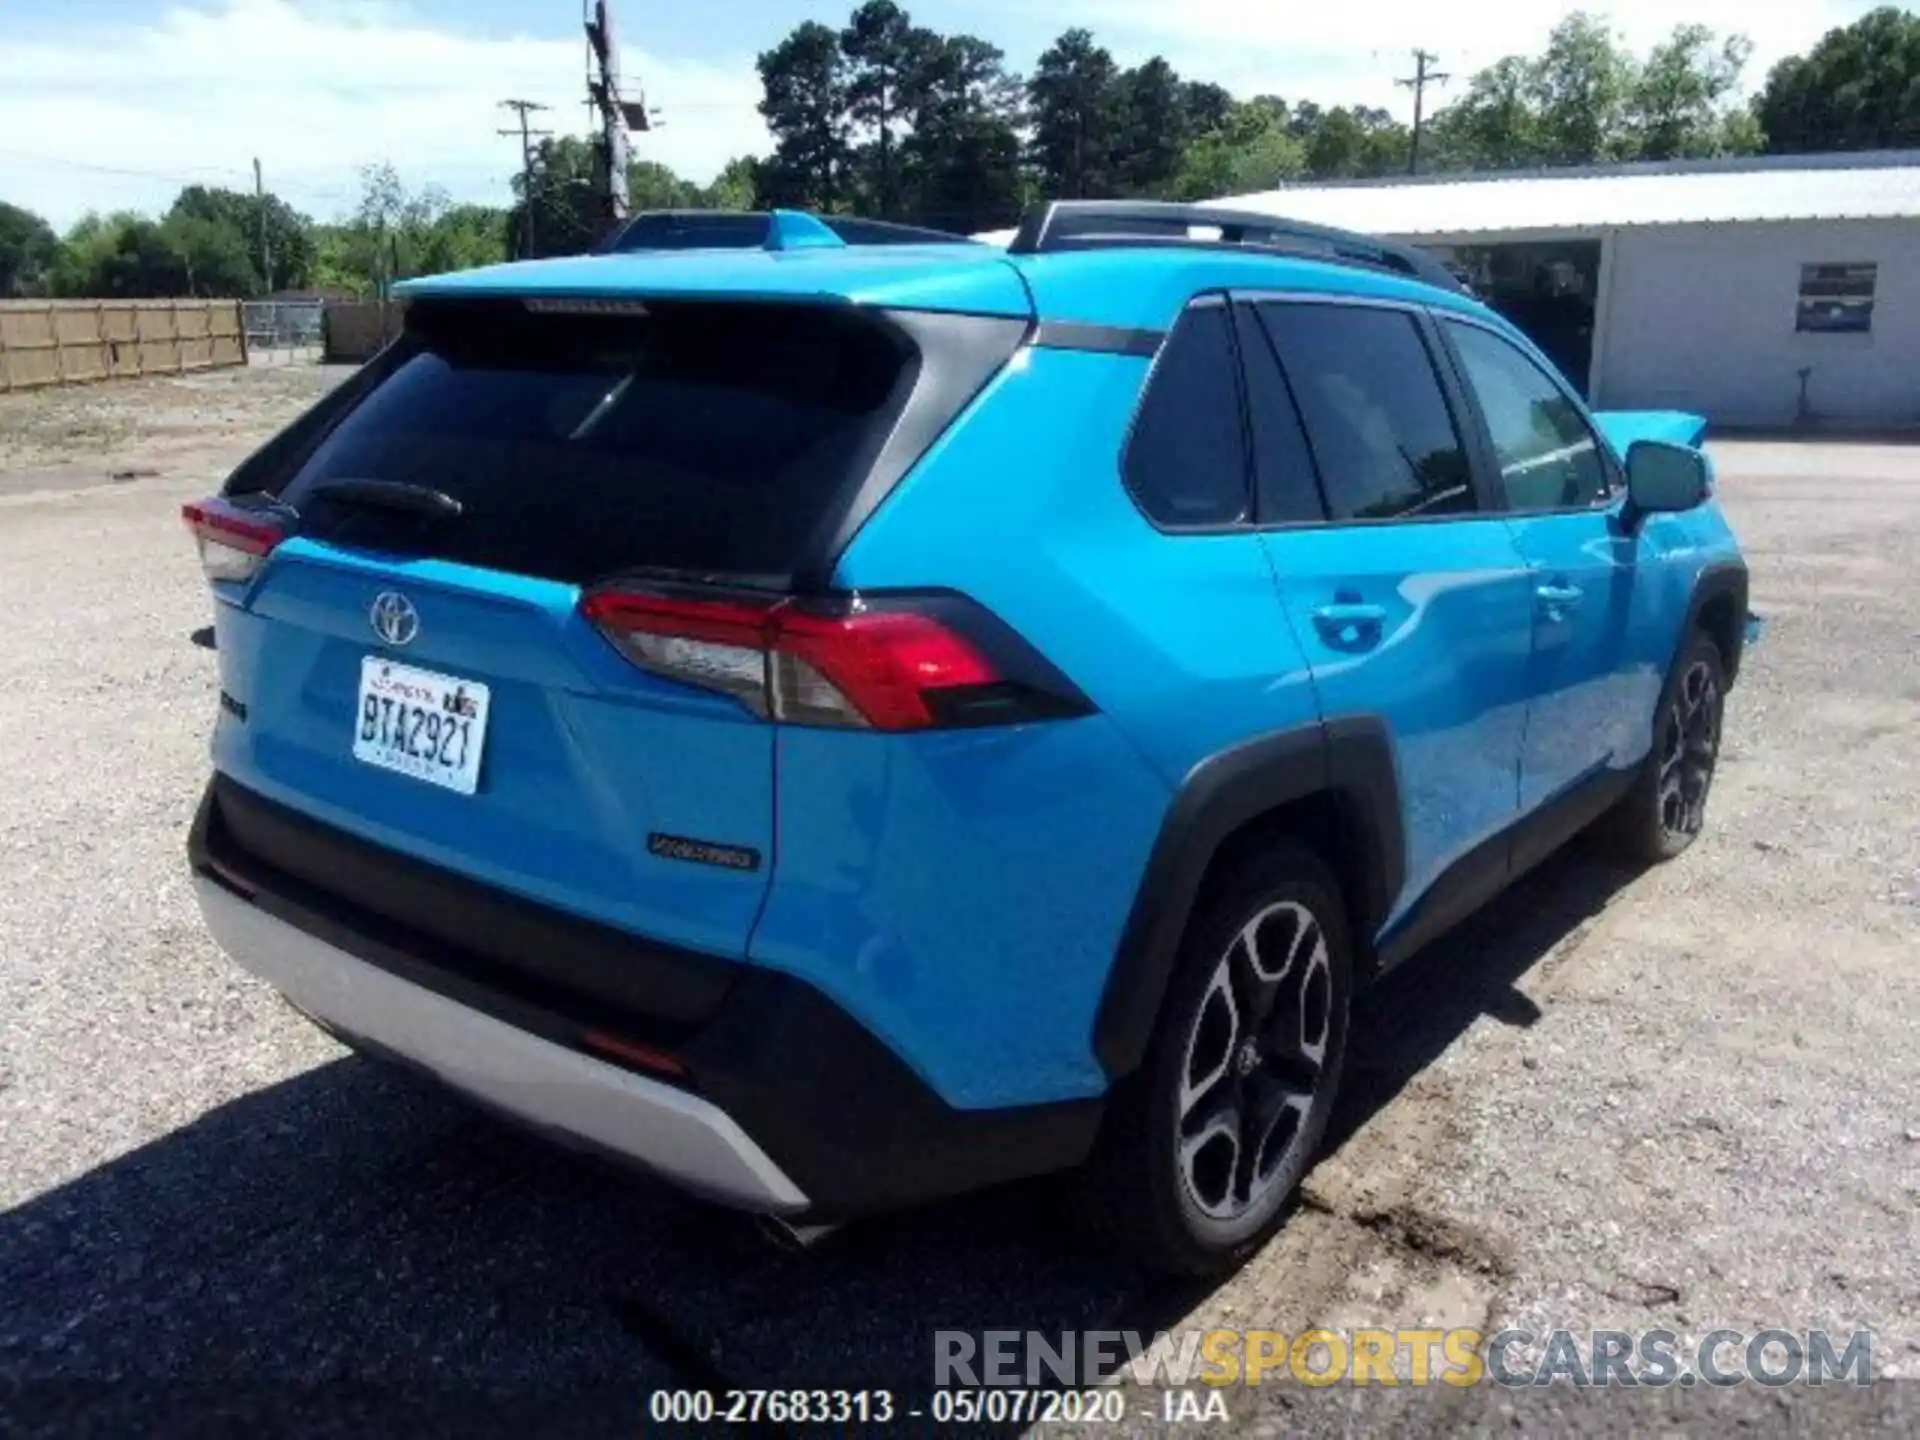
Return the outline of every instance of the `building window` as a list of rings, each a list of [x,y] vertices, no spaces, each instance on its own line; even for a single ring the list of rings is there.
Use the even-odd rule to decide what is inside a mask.
[[[1865,333],[1870,332],[1877,267],[1875,263],[1812,263],[1801,266],[1796,325],[1796,331],[1816,333]]]

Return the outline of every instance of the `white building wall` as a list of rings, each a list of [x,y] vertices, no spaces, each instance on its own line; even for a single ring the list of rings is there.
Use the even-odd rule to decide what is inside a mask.
[[[1817,420],[1842,424],[1899,425],[1920,422],[1920,220],[1815,221],[1620,228],[1607,236],[1596,339],[1595,402],[1600,408],[1675,408],[1696,411],[1721,425],[1788,425],[1796,420],[1800,367],[1812,366],[1807,395]],[[1804,263],[1870,262],[1879,266],[1870,334],[1796,333],[1795,325],[1800,269]]]

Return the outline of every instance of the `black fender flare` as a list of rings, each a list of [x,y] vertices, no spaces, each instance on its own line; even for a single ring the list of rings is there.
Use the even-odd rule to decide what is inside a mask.
[[[1376,716],[1350,716],[1271,733],[1238,744],[1200,761],[1185,777],[1164,816],[1120,941],[1095,1020],[1092,1049],[1110,1080],[1136,1070],[1146,1054],[1185,930],[1210,866],[1227,839],[1244,826],[1290,803],[1322,796],[1336,800],[1364,855],[1326,857],[1352,879],[1355,937],[1367,953],[1404,881],[1404,838],[1398,780],[1387,726]]]
[[[1710,631],[1722,649],[1726,682],[1730,689],[1738,678],[1745,640],[1749,592],[1749,570],[1743,560],[1712,562],[1702,567],[1696,577],[1684,623],[1675,638],[1675,650],[1669,666],[1669,689],[1688,637],[1703,626],[1702,616],[1714,602],[1730,597],[1733,623],[1724,634]]]

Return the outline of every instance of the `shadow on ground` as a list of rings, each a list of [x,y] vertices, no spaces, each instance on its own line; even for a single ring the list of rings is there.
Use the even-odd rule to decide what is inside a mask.
[[[670,1385],[927,1387],[937,1331],[1155,1329],[1177,1322],[1205,1292],[1148,1283],[1081,1235],[1065,1183],[1018,1185],[854,1227],[805,1255],[774,1249],[744,1220],[557,1153],[369,1061],[349,1057],[248,1096],[0,1217],[0,1434],[58,1427],[63,1433],[360,1433],[394,1429],[403,1406],[407,1432],[632,1433],[648,1391]],[[1513,983],[1630,878],[1577,852],[1559,858],[1364,997],[1356,1016],[1349,1084],[1328,1145],[1337,1147],[1482,1014],[1525,1025],[1538,1015]]]

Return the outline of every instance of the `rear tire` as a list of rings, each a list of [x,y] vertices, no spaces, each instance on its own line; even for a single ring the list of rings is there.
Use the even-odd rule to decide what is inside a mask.
[[[1141,1069],[1117,1087],[1087,1181],[1105,1228],[1149,1270],[1178,1275],[1214,1274],[1238,1264],[1275,1229],[1318,1150],[1334,1105],[1346,1046],[1352,978],[1351,943],[1340,887],[1324,862],[1290,840],[1240,863],[1208,888],[1190,921],[1151,1046]]]
[[[1605,834],[1613,849],[1629,860],[1651,864],[1675,857],[1691,845],[1702,829],[1720,743],[1726,685],[1723,659],[1715,642],[1703,632],[1695,631],[1689,640],[1656,715],[1653,745],[1633,785],[1605,820]]]

